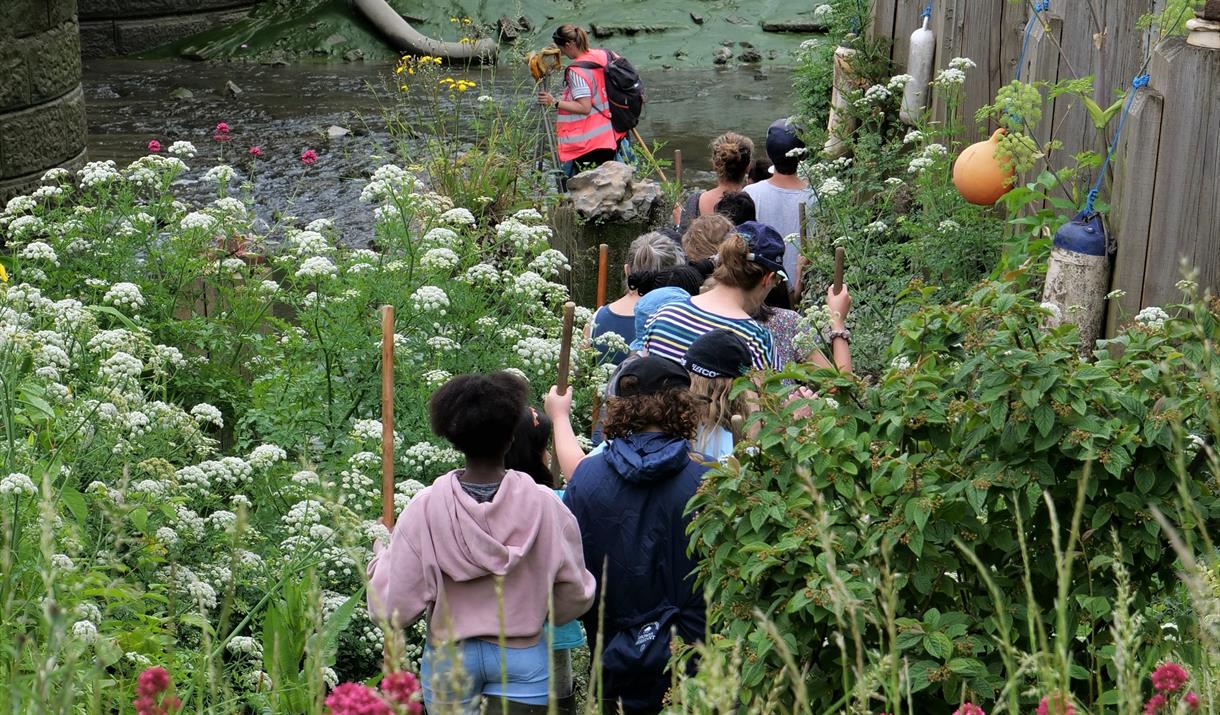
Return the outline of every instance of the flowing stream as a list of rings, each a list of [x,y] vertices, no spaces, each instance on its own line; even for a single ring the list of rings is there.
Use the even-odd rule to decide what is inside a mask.
[[[393,67],[387,64],[298,62],[290,65],[264,65],[252,63],[114,59],[85,62],[84,85],[88,109],[90,159],[112,159],[122,166],[147,152],[147,142],[155,137],[166,149],[173,140],[191,140],[201,153],[188,164],[203,168],[224,159],[246,175],[251,164],[247,149],[257,145],[263,153],[255,168],[252,197],[259,221],[269,227],[280,216],[296,216],[304,222],[318,217],[334,218],[347,244],[364,246],[373,235],[372,211],[357,199],[377,156],[395,162],[398,146],[387,130],[382,108]],[[674,148],[683,150],[686,184],[710,183],[708,141],[727,129],[752,137],[761,150],[769,122],[792,112],[791,73],[771,66],[764,71],[731,67],[720,69],[644,70],[649,101],[639,130],[646,140],[666,143],[662,153],[669,158]],[[612,266],[638,227],[573,228],[575,235],[559,236],[573,261],[572,287],[585,305],[592,303],[591,260],[600,241],[613,246]],[[505,77],[503,68],[498,77],[474,72],[466,76],[479,83],[477,92],[505,99],[529,84],[520,77]],[[215,186],[203,183],[197,170],[178,189],[181,198],[200,204],[214,198]],[[230,142],[214,142],[212,128],[221,120],[232,126]],[[315,148],[320,158],[313,166],[304,166],[298,158],[305,148]],[[329,140],[326,130],[334,125],[351,131],[347,136]],[[611,294],[617,290],[617,279],[611,276]]]

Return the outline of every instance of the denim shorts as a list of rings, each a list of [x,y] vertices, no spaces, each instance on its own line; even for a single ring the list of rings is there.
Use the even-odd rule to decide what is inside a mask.
[[[429,708],[451,708],[461,705],[467,712],[478,713],[481,694],[494,701],[502,697],[514,702],[547,706],[549,685],[549,660],[546,640],[525,648],[507,648],[501,651],[499,644],[472,638],[453,645],[435,647],[426,644],[421,665],[421,676],[425,705]],[[460,673],[455,673],[454,655],[460,659]],[[503,651],[506,676],[501,670],[501,655]]]

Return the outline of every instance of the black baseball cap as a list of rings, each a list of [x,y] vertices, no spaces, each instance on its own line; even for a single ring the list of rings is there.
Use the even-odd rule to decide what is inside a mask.
[[[616,379],[616,396],[620,398],[655,394],[669,390],[685,390],[690,388],[690,377],[686,370],[676,362],[659,356],[643,356],[638,359],[632,360],[623,364]]]
[[[782,237],[777,230],[767,224],[756,221],[748,221],[737,226],[736,231],[745,239],[750,251],[746,258],[768,270],[778,273],[786,280],[783,268],[783,259],[785,251],[785,245]]]
[[[690,346],[683,359],[683,366],[690,372],[709,378],[730,377],[735,378],[746,374],[752,366],[752,359],[745,341],[738,335],[726,329],[715,329],[697,338]]]
[[[799,156],[789,157],[788,153],[795,149],[805,149],[806,145],[797,134],[797,127],[790,117],[773,122],[768,129],[766,144],[766,152],[773,165],[775,171],[786,174],[795,173],[795,169],[800,160]]]

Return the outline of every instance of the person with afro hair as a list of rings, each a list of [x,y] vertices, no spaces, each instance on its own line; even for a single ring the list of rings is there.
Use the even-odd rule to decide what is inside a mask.
[[[374,556],[368,566],[368,605],[371,616],[386,628],[402,628],[426,615],[429,635],[421,663],[424,700],[429,711],[477,710],[480,699],[485,697],[523,707],[548,705],[550,656],[543,634],[544,622],[566,623],[584,614],[593,604],[595,580],[585,567],[580,532],[574,516],[548,487],[536,483],[529,474],[505,468],[505,458],[527,403],[528,388],[524,380],[508,372],[455,376],[434,393],[428,405],[432,430],[464,454],[465,466],[440,476],[411,500],[396,524],[388,545],[374,544]],[[450,677],[459,667],[464,677]]]

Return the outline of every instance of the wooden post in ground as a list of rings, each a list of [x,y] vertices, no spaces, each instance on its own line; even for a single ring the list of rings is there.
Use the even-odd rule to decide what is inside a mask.
[[[394,498],[394,440],[393,417],[394,377],[394,309],[393,305],[383,305],[381,309],[382,316],[382,369],[381,373],[382,429],[382,520],[386,527],[393,531],[395,521]]]
[[[599,247],[598,267],[595,308],[599,308],[606,303],[608,268],[608,244],[602,243]]]

